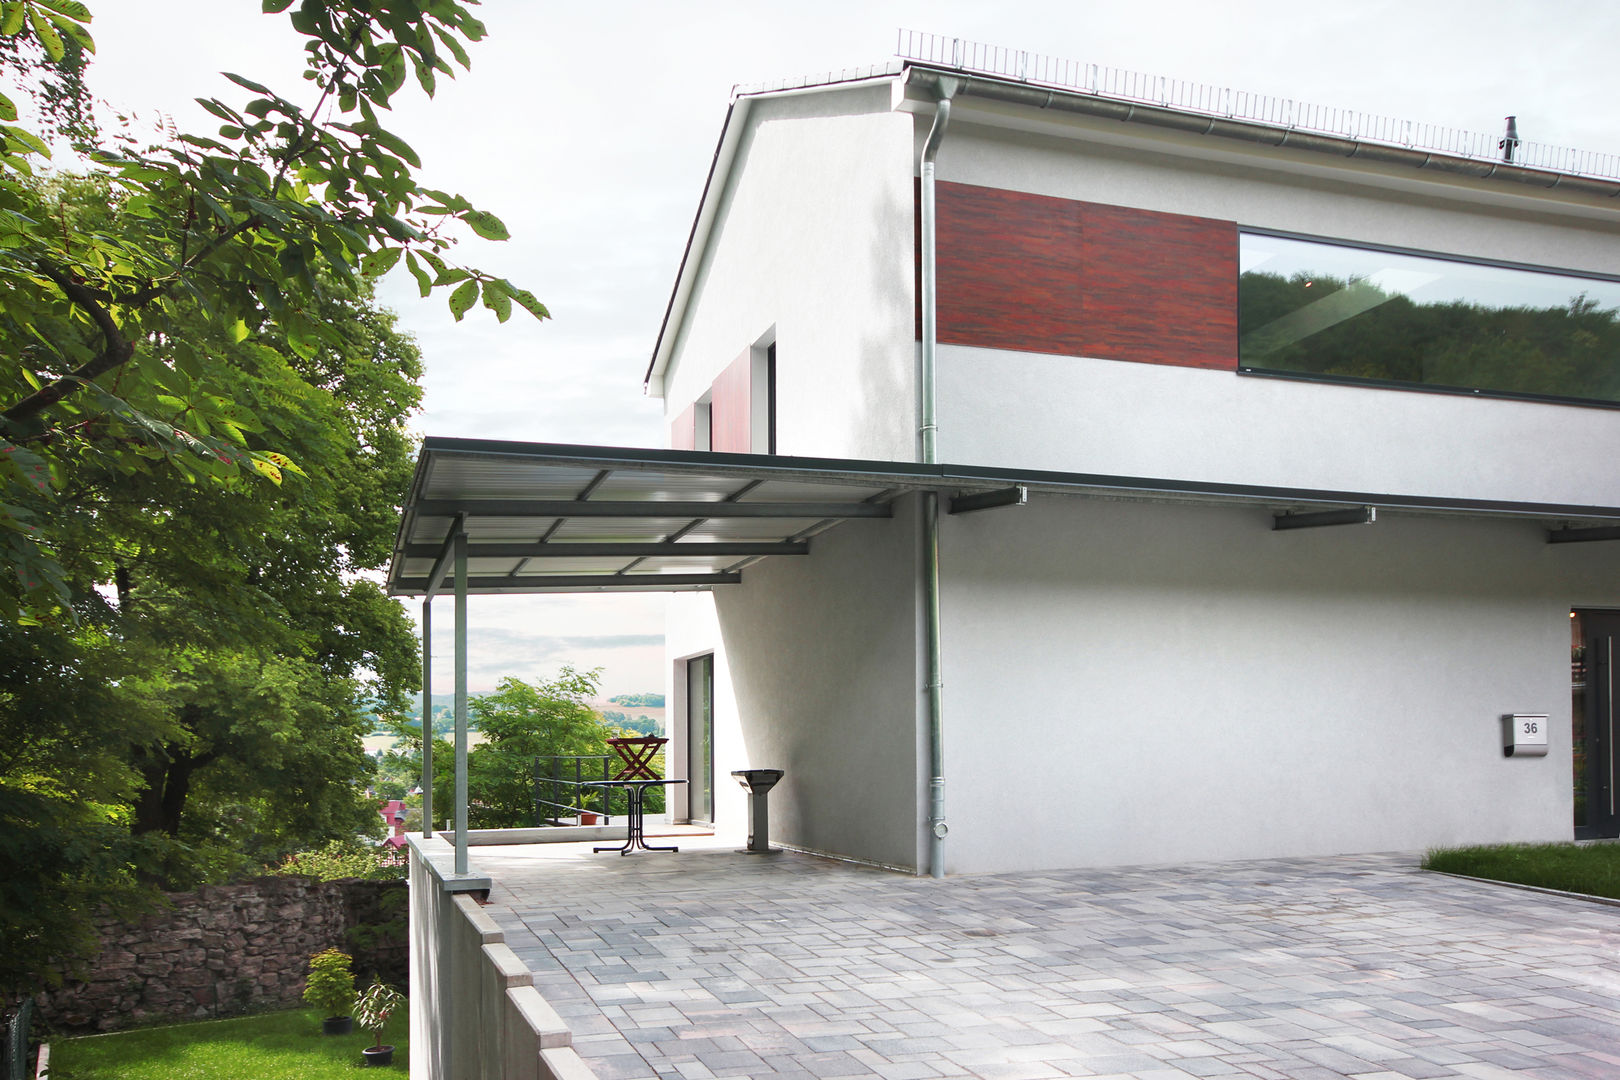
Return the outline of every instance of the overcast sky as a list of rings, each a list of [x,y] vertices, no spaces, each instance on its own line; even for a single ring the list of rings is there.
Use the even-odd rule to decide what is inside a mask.
[[[423,434],[620,445],[663,445],[661,404],[642,397],[641,383],[733,87],[888,61],[902,27],[1092,63],[1490,133],[1515,113],[1523,139],[1620,153],[1613,115],[1620,92],[1620,6],[1609,2],[1209,2],[1112,3],[921,0],[795,3],[489,0],[481,9],[491,37],[473,50],[473,66],[429,103],[400,102],[391,126],[422,154],[426,184],[459,192],[506,220],[513,240],[467,247],[464,258],[536,292],[555,317],[541,325],[518,313],[503,327],[480,308],[456,325],[439,297],[419,301],[409,279],[387,281],[383,297],[421,344],[427,364],[425,409],[414,425]],[[299,47],[283,16],[261,16],[257,0],[95,0],[93,91],[124,109],[167,113],[192,130],[214,127],[191,98],[242,95],[216,73],[230,69],[296,97]],[[662,599],[631,597],[473,599],[470,666],[475,690],[504,675],[548,676],[560,662],[604,669],[608,694],[662,687]],[[449,690],[448,604],[435,629],[436,687]]]

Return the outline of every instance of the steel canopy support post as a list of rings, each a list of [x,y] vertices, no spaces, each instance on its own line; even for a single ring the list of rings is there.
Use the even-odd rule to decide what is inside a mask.
[[[453,538],[455,589],[454,661],[455,725],[455,875],[468,874],[467,837],[468,786],[467,771],[467,576],[467,537],[459,526]]]
[[[941,635],[939,543],[939,495],[931,490],[924,493],[922,504],[924,535],[924,567],[926,612],[927,694],[929,711],[930,763],[928,835],[928,862],[930,877],[944,878],[943,841],[948,832],[944,808],[944,766],[942,658]]]
[[[433,772],[432,751],[433,747],[432,726],[432,628],[431,624],[432,596],[423,599],[421,622],[422,662],[422,699],[421,720],[422,744],[422,832],[425,840],[433,835],[433,814],[432,792]]]

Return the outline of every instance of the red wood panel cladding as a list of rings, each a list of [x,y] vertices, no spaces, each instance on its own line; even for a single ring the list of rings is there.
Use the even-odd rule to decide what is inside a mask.
[[[671,424],[670,445],[672,449],[689,450],[695,449],[695,426],[696,410],[695,405],[688,405]]]
[[[1237,363],[1237,227],[1231,222],[1117,207],[941,181],[937,186],[938,334],[941,343],[1235,370]]]
[[[747,453],[752,452],[751,395],[752,356],[750,349],[745,351],[722,371],[713,384],[711,392],[711,449],[718,452]]]

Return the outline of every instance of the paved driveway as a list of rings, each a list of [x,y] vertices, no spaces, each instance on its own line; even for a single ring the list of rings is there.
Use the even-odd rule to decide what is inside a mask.
[[[652,1077],[881,1078],[1102,1076],[1162,1080],[1196,1077],[1327,1079],[1620,1077],[1620,909],[1421,873],[1409,854],[961,877],[935,881],[793,855],[746,856],[727,849],[625,857],[554,845],[474,850],[474,861],[498,881],[489,911],[536,974],[536,985],[574,1030],[575,1046],[603,1080]]]

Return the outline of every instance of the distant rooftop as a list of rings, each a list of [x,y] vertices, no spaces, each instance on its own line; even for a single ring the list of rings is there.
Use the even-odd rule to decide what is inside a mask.
[[[1305,132],[1486,162],[1504,161],[1503,134],[1477,132],[1339,108],[1059,58],[951,37],[902,29],[898,33],[895,63],[813,74],[800,79],[734,88],[734,95],[804,88],[898,74],[904,63],[911,62],[1074,93]],[[1620,156],[1516,139],[1510,161],[1523,168],[1620,181]]]

